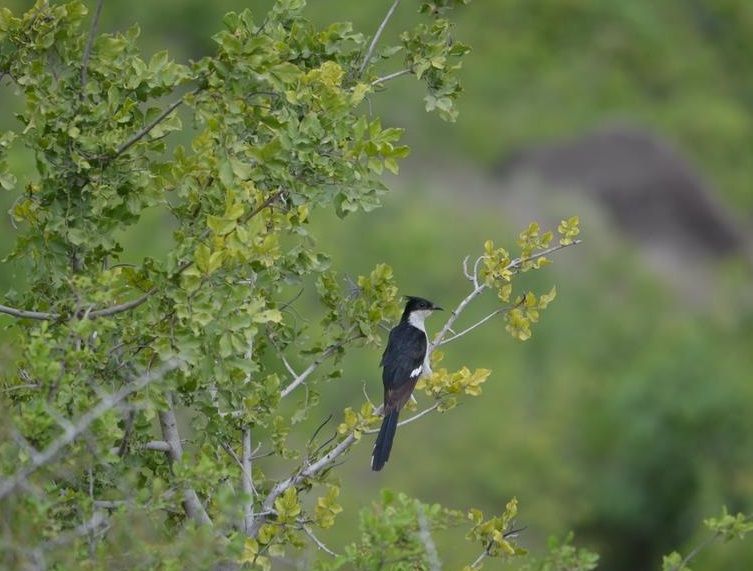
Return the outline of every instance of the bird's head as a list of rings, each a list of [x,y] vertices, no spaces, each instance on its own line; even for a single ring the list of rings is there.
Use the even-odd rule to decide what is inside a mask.
[[[424,298],[413,296],[406,296],[406,303],[402,318],[404,320],[422,324],[426,317],[427,317],[434,311],[442,310],[443,309],[432,302]]]

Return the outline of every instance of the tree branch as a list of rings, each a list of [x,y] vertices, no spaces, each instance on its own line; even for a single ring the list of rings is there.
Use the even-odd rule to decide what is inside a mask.
[[[301,528],[306,534],[317,546],[321,550],[334,557],[337,557],[338,555],[324,544],[321,540],[318,539],[310,528],[305,523],[301,523]]]
[[[90,28],[82,60],[81,69],[81,91],[80,96],[83,97],[83,92],[87,82],[87,71],[92,47],[103,5],[104,0],[99,0],[97,4]]]
[[[487,545],[480,555],[473,561],[469,567],[474,570],[479,568],[479,567],[482,562],[489,554],[490,545]]]
[[[717,532],[708,536],[701,542],[694,547],[682,560],[677,566],[673,566],[670,571],[682,571],[686,569],[688,564],[703,550],[720,538],[722,534]]]
[[[158,441],[149,441],[144,445],[144,449],[157,451],[168,452],[171,450],[171,446],[168,442],[164,441]]]
[[[378,42],[387,24],[396,10],[401,0],[395,0],[389,9],[377,30],[368,48],[365,56],[358,70],[358,76],[362,75],[372,56]]]
[[[451,337],[440,342],[438,345],[443,345],[451,342],[480,326],[498,314],[502,313],[509,310],[509,307],[503,307],[496,310],[492,312],[482,319],[460,332],[455,334]]]
[[[474,285],[473,289],[458,305],[452,312],[442,328],[429,345],[427,354],[430,355],[437,347],[454,339],[464,334],[483,323],[487,320],[494,316],[496,312],[489,315],[476,324],[458,334],[453,335],[450,339],[444,341],[445,336],[452,330],[452,326],[458,317],[472,301],[482,293],[488,286],[478,280],[478,267],[483,255],[476,260],[474,265],[473,274],[471,276],[467,270],[467,258],[463,261],[464,273],[466,276]],[[511,260],[505,269],[516,273],[522,266],[524,262],[531,261],[545,256],[549,254],[568,247],[580,244],[582,241],[578,239],[568,244],[559,244],[526,257],[521,257]],[[500,313],[508,308],[502,308],[497,311]]]
[[[133,309],[145,303],[157,290],[157,288],[152,288],[140,297],[130,301],[107,308],[92,311],[87,314],[88,319],[93,319],[101,317],[107,317]]]
[[[438,408],[440,403],[436,401],[432,406],[404,420],[398,422],[397,427],[403,426],[413,422],[429,414]],[[375,434],[379,432],[379,429],[371,429],[363,431],[364,434]],[[374,409],[381,412],[381,408]]]
[[[378,85],[405,75],[410,74],[413,70],[407,68],[386,75],[378,78],[374,80],[369,84],[372,86],[376,86]]]
[[[29,465],[22,468],[9,478],[0,482],[0,499],[4,498],[25,482],[34,473],[57,457],[65,448],[71,444],[89,428],[93,422],[112,409],[129,396],[153,382],[161,379],[168,373],[178,367],[181,362],[177,359],[170,359],[157,369],[143,374],[115,393],[103,397],[99,403],[82,416],[74,423],[67,423],[64,428],[64,432],[45,449],[34,457]]]
[[[520,268],[524,262],[531,261],[545,256],[551,253],[570,247],[581,244],[583,240],[579,239],[576,239],[567,244],[559,244],[533,254],[527,257],[520,257],[511,261],[505,268],[514,272]]]
[[[131,310],[145,303],[158,289],[153,288],[136,299],[113,306],[96,310],[87,311],[81,310],[74,313],[75,316],[83,318],[94,319],[102,317],[107,317]],[[29,319],[55,321],[63,318],[63,314],[56,313],[32,311],[15,309],[4,305],[0,305],[0,312],[21,319]]]
[[[442,566],[439,557],[436,546],[432,538],[424,507],[423,505],[419,505],[417,516],[419,527],[419,531],[418,536],[424,546],[430,571],[441,571]]]
[[[468,305],[485,290],[487,286],[484,284],[480,284],[471,291],[458,305],[452,312],[442,328],[429,345],[427,353],[429,357],[437,346],[441,345],[444,338],[451,329],[455,321]]]
[[[350,449],[357,440],[355,433],[351,432],[325,454],[315,462],[304,466],[294,474],[274,485],[262,503],[260,512],[256,516],[248,533],[249,537],[256,537],[261,527],[267,520],[268,514],[273,513],[275,500],[288,489],[295,486],[319,474],[336,462],[338,458]],[[441,343],[462,311],[479,295],[488,287],[480,282],[458,305],[428,348],[429,355]],[[536,259],[568,246],[559,245],[542,251],[523,259],[517,258],[508,264],[507,269],[514,271],[520,268],[525,261]],[[305,380],[297,380],[304,375],[310,375],[309,369],[314,365],[318,366],[316,360],[283,391],[284,396]],[[399,426],[412,422],[428,414],[439,407],[437,403],[400,423]],[[381,405],[374,410],[374,414],[381,415],[383,407]],[[488,553],[480,556],[473,565],[479,564]],[[371,434],[372,430],[366,430],[364,434]],[[580,243],[577,239],[572,245]],[[477,268],[474,276],[477,280]],[[488,315],[486,319],[492,318]]]
[[[241,467],[242,471],[242,489],[244,493],[248,498],[244,506],[244,530],[247,534],[253,525],[254,515],[254,499],[256,492],[253,482],[252,463],[252,435],[250,425],[243,430],[243,443]]]
[[[0,305],[0,312],[17,318],[24,319],[47,320],[56,320],[60,317],[59,314],[44,312],[33,311],[16,309],[5,305]]]
[[[305,382],[308,377],[328,358],[342,345],[340,344],[336,344],[330,346],[323,352],[300,374],[291,381],[281,392],[281,398],[285,398],[287,396],[300,385]]]
[[[305,467],[296,473],[275,485],[263,501],[261,511],[255,518],[248,535],[251,537],[256,537],[261,527],[266,521],[269,514],[273,513],[274,503],[277,498],[289,488],[298,485],[307,479],[315,476],[332,464],[357,441],[354,433],[350,433],[338,444],[316,462]]]
[[[181,460],[183,453],[182,445],[179,434],[175,415],[173,405],[172,395],[168,394],[166,396],[168,404],[167,410],[159,412],[159,419],[164,439],[169,444],[169,448],[166,453],[171,464],[175,464]],[[183,490],[184,499],[183,504],[186,515],[199,524],[212,526],[212,522],[202,504],[195,490],[186,484]]]
[[[107,160],[111,160],[121,155],[132,146],[147,135],[153,129],[163,121],[176,109],[185,101],[186,95],[184,95],[171,104],[161,113],[147,125],[119,146],[111,156],[107,157]],[[204,88],[199,86],[188,94],[196,94]]]

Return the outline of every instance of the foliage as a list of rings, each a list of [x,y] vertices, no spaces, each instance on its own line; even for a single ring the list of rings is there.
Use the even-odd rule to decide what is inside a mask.
[[[573,534],[569,533],[562,542],[555,537],[550,538],[548,543],[550,552],[547,556],[538,561],[534,561],[529,563],[524,567],[524,571],[591,571],[597,568],[599,558],[598,555],[583,548],[579,549],[572,545],[573,538]]]
[[[0,73],[9,77],[23,105],[19,130],[2,135],[0,150],[21,143],[33,152],[37,172],[12,174],[2,162],[2,187],[22,187],[11,212],[19,233],[8,259],[26,263],[29,285],[22,293],[8,292],[0,311],[17,319],[11,330],[21,350],[14,373],[3,379],[0,501],[4,566],[13,568],[87,565],[102,569],[115,560],[129,566],[171,568],[208,567],[221,563],[264,569],[310,540],[326,551],[313,532],[332,527],[341,509],[333,465],[378,422],[378,409],[369,403],[347,410],[335,436],[322,440],[317,429],[303,449],[295,449],[287,437],[317,403],[315,372],[326,360],[336,362],[352,347],[380,344],[380,328],[398,315],[398,291],[391,268],[383,264],[344,287],[306,226],[319,210],[332,207],[338,216],[375,209],[385,188],[380,177],[408,153],[397,128],[384,128],[363,103],[389,80],[375,75],[373,64],[403,51],[408,71],[427,84],[427,108],[454,120],[458,61],[468,50],[449,36],[451,25],[443,16],[459,1],[423,6],[424,20],[401,36],[401,45],[373,54],[380,32],[369,43],[346,22],[318,29],[304,17],[302,0],[279,0],[260,23],[247,11],[226,15],[223,30],[213,36],[218,52],[186,65],[172,61],[165,50],[145,59],[137,48],[138,26],[115,34],[96,34],[97,16],[86,27],[87,7],[78,0],[53,5],[42,0],[20,17],[0,9]],[[457,512],[386,494],[378,515],[363,515],[364,535],[392,537],[390,557],[408,566],[417,561],[415,525],[426,535],[457,520]],[[169,254],[127,265],[119,236],[153,209],[160,210],[173,230]],[[436,404],[415,416],[452,408],[461,393],[476,396],[490,371],[462,369],[456,373],[439,370],[424,385]],[[483,557],[522,554],[505,536],[518,507],[512,501],[503,515],[486,520],[474,510],[469,538],[483,545]],[[540,267],[549,245],[530,236],[521,243],[521,256],[497,268],[507,289],[516,273]],[[294,288],[314,284],[324,313],[319,327],[297,320],[290,296]],[[349,548],[336,565],[349,561],[367,568],[386,553],[379,542],[368,538],[365,546]],[[469,302],[496,283],[474,272],[466,275],[474,286],[431,345],[447,342],[453,320]],[[552,297],[525,293],[518,299],[531,323]],[[289,415],[285,399],[296,389],[306,394]],[[172,133],[189,131],[191,144],[170,144]],[[308,367],[298,374],[290,363],[310,360]],[[270,475],[291,463],[289,477]],[[488,264],[486,253],[474,265]]]
[[[713,533],[702,543],[698,545],[684,557],[676,551],[664,557],[662,564],[662,571],[692,571],[688,565],[701,551],[713,542],[720,540],[726,543],[735,539],[742,539],[747,535],[753,532],[753,518],[740,513],[733,515],[729,514],[725,506],[719,518],[709,518],[704,521],[704,526]]]

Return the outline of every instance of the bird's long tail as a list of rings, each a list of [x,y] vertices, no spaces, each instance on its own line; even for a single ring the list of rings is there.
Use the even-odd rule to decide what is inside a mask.
[[[390,453],[397,426],[399,410],[393,410],[386,414],[383,421],[373,449],[371,466],[373,471],[377,471],[381,470],[389,458]]]

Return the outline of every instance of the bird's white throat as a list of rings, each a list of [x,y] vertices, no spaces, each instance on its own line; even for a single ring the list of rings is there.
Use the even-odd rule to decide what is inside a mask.
[[[425,319],[433,312],[430,310],[417,310],[410,313],[408,321],[412,326],[426,333],[425,324]]]

